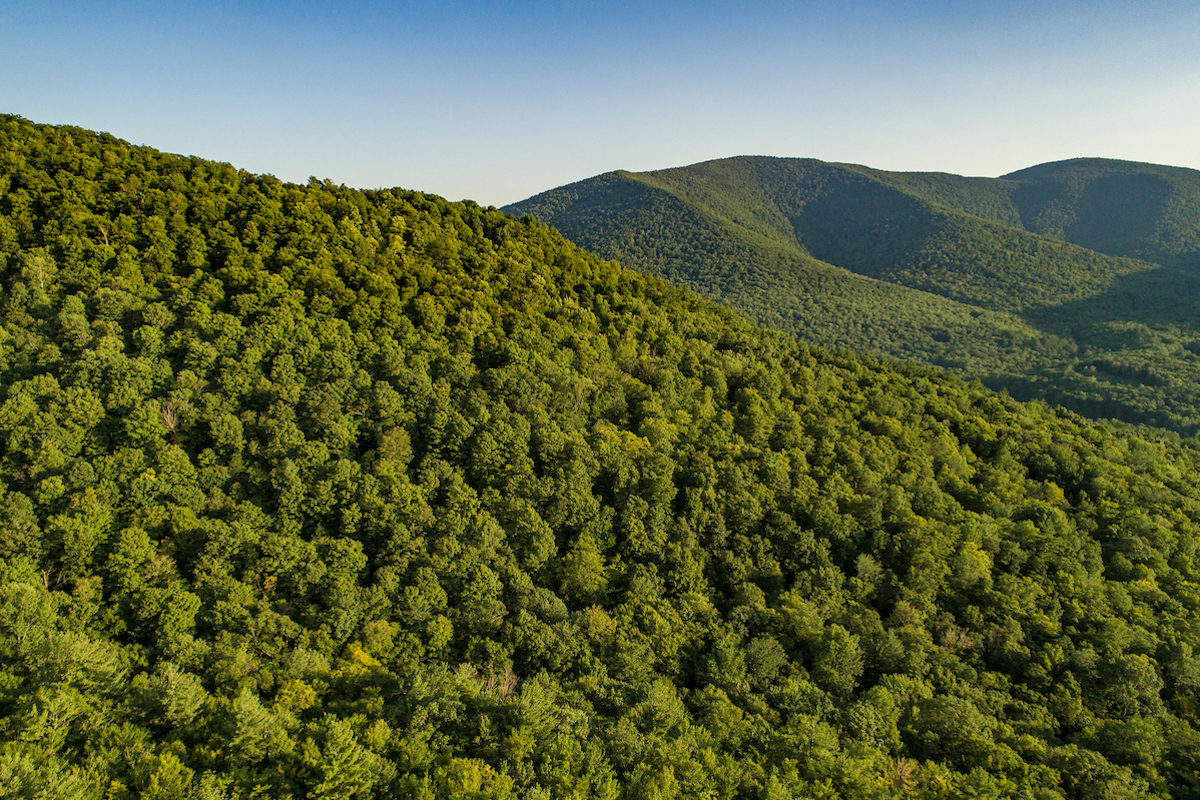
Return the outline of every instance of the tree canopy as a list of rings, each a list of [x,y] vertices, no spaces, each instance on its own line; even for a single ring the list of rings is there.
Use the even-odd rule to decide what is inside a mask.
[[[936,369],[817,348],[760,328],[696,295],[584,252],[539,221],[404,190],[359,191],[313,179],[304,187],[80,130],[2,117],[0,127],[0,783],[11,796],[49,798],[584,798],[1194,797],[1200,789],[1200,576],[1196,564],[1200,455],[1193,441],[1150,429],[1115,429],[1039,403],[1024,404]]]

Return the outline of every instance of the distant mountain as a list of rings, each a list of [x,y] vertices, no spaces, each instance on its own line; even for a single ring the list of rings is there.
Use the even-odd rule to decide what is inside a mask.
[[[1033,167],[995,180],[936,173],[899,173],[805,159],[740,157],[645,173],[614,172],[552,190],[504,209],[516,214],[533,214],[598,254],[691,287],[773,326],[825,346],[845,346],[893,358],[913,359],[953,368],[1024,398],[1039,397],[1091,415],[1159,425],[1190,433],[1200,432],[1200,331],[1196,314],[1200,295],[1200,171],[1103,159],[1078,159]]]

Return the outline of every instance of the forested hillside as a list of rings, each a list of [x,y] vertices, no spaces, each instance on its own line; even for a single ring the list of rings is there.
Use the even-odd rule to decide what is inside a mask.
[[[1094,158],[1083,158],[1034,166],[1002,177],[1014,186],[1012,198],[1026,230],[1078,244],[1103,253],[1139,258],[1170,267],[1200,267],[1200,171],[1159,165]]]
[[[827,347],[847,346],[878,355],[942,365],[1023,398],[1041,398],[1085,414],[1159,425],[1190,434],[1200,432],[1200,355],[1200,172],[1093,158],[1044,165],[996,180],[933,173],[894,173],[804,159],[742,157],[647,173],[612,173],[548,192],[505,209],[536,215],[588,249],[698,291],[750,314],[756,320]]]
[[[5,117],[0,120],[0,779],[6,796],[37,798],[255,798],[1189,798],[1200,792],[1200,574],[1200,449],[1170,434],[1118,431],[1039,404],[1024,405],[936,370],[823,351],[756,327],[708,301],[580,250],[541,222],[404,190],[358,191],[313,180],[306,187],[125,143],[110,136]]]

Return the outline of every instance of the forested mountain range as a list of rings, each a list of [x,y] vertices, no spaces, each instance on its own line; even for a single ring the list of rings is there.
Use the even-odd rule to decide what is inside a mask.
[[[302,186],[80,130],[0,117],[0,786],[6,796],[43,799],[426,798],[1194,798],[1200,790],[1200,570],[1200,448],[1172,433],[1113,428],[1040,403],[1023,404],[937,369],[828,351],[764,329],[697,295],[585,252],[539,221],[402,189],[361,191],[314,180]]]
[[[505,209],[538,216],[584,247],[637,269],[662,276],[737,308],[760,322],[817,343],[945,366],[1023,399],[1037,397],[1091,416],[1158,425],[1194,435],[1200,427],[1200,171],[1102,159],[1078,159],[1033,167],[994,180],[935,173],[898,173],[804,159],[741,157],[646,173],[613,172],[547,192]]]

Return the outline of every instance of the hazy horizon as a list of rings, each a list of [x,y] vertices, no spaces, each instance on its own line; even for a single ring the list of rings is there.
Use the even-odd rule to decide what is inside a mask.
[[[513,9],[473,2],[422,4],[276,2],[249,11],[224,2],[197,9],[181,4],[49,3],[0,9],[0,19],[14,35],[0,58],[7,79],[0,91],[0,110],[39,122],[80,125],[163,150],[212,158],[296,182],[315,176],[358,187],[400,186],[498,206],[612,169],[652,170],[738,155],[809,157],[899,171],[935,171],[994,177],[1043,162],[1090,156],[1200,167],[1200,7],[1176,1],[1145,8],[1131,3],[938,3],[896,4],[860,1],[847,4],[801,3],[523,4]]]

